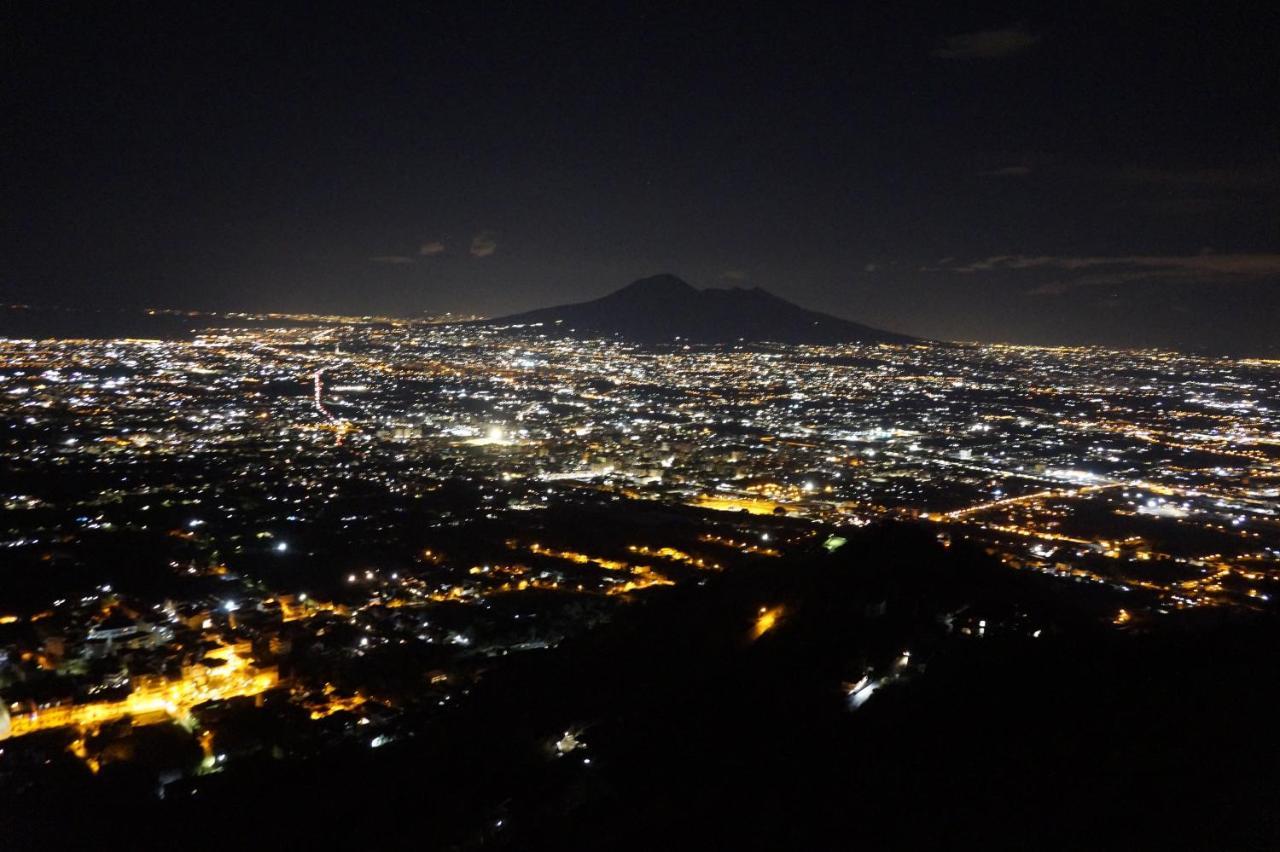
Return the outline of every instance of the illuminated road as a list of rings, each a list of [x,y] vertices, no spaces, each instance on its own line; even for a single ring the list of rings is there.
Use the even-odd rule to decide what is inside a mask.
[[[27,713],[16,713],[11,718],[9,736],[15,737],[46,730],[70,726],[93,727],[127,718],[164,717],[183,718],[195,707],[205,702],[259,694],[277,686],[278,678],[275,669],[256,669],[243,654],[248,654],[248,646],[224,646],[211,652],[207,657],[220,661],[221,665],[207,666],[199,664],[187,668],[181,681],[165,681],[137,689],[121,701],[54,706]]]

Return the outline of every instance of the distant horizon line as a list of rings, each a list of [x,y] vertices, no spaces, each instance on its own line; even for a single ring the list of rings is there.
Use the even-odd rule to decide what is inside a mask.
[[[303,320],[316,322],[350,320],[366,321],[417,322],[434,325],[457,324],[499,318],[487,315],[449,311],[434,313],[424,311],[417,315],[375,313],[364,314],[311,311],[218,309],[163,307],[136,307],[45,304],[11,302],[0,304],[0,309],[8,311],[51,311],[88,314],[108,314],[162,317],[204,316]],[[896,346],[942,345],[1044,350],[1049,351],[1089,350],[1143,353],[1169,353],[1199,357],[1227,358],[1241,362],[1280,363],[1280,351],[1249,354],[1220,351],[1207,346],[1201,348],[1164,346],[1121,346],[1098,343],[1025,343],[1002,340],[920,338],[911,344],[874,344]],[[0,330],[0,340],[45,339],[81,340],[114,338],[88,338],[73,336],[11,337]],[[698,344],[710,347],[732,344]],[[148,339],[152,338],[122,337],[121,339]],[[742,288],[703,288],[708,289],[746,289]],[[456,317],[442,321],[441,317]]]

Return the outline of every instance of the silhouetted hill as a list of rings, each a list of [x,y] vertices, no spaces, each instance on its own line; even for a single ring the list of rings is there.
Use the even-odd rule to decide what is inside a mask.
[[[850,541],[833,555],[819,548],[643,596],[597,630],[548,650],[510,656],[396,742],[374,750],[355,740],[309,760],[268,755],[174,785],[160,802],[153,779],[124,765],[29,789],[0,807],[0,836],[13,848],[82,848],[122,818],[139,827],[131,848],[168,848],[181,836],[186,848],[583,849],[937,849],[1221,849],[1276,848],[1278,822],[1275,708],[1274,621],[1243,619],[1142,633],[1118,632],[1105,617],[1125,595],[1108,587],[1064,589],[1054,578],[1009,569],[962,543],[944,549],[928,529],[892,525],[843,532]],[[1006,629],[981,638],[951,630],[946,616],[1006,611],[1044,630]],[[884,681],[864,707],[850,706],[848,685],[869,672]],[[589,747],[559,756],[553,744],[568,729]],[[766,633],[753,628],[762,604],[781,612]],[[908,649],[914,662],[904,675],[887,675]],[[74,801],[77,820],[57,819]]]
[[[672,274],[662,274],[639,280],[604,297],[590,301],[546,308],[485,321],[494,325],[527,325],[540,323],[572,336],[620,336],[629,340],[649,343],[682,341],[704,343],[773,341],[787,343],[830,344],[849,342],[880,343],[910,343],[916,340],[908,336],[884,331],[798,306],[759,288],[697,289]]]
[[[27,789],[0,808],[2,848],[84,848],[118,823],[139,827],[131,849],[167,848],[181,835],[185,848],[538,850],[779,849],[1275,849],[1278,834],[1276,702],[1275,623],[1266,617],[1169,624],[1145,634],[1116,630],[1105,616],[1133,594],[1102,587],[1065,589],[1055,578],[1009,569],[963,542],[944,549],[928,528],[886,525],[843,532],[849,542],[833,554],[820,547],[648,594],[620,610],[597,630],[549,649],[504,657],[444,710],[427,712],[406,737],[374,750],[357,740],[310,759],[267,755],[174,785],[158,800],[153,778],[122,765]],[[949,616],[1003,611],[1008,628],[980,638],[950,629]],[[864,707],[849,704],[848,686],[869,671],[882,681]],[[560,756],[552,744],[568,729],[588,746]],[[762,604],[781,613],[765,633],[754,629]],[[886,677],[907,650],[913,661],[905,674]],[[73,801],[77,819],[61,819]]]

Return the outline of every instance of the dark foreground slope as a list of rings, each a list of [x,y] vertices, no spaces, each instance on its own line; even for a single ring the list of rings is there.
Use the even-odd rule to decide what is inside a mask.
[[[125,831],[138,849],[181,843],[183,848],[726,849],[980,848],[1055,849],[1264,849],[1280,840],[1273,623],[1181,623],[1140,636],[1119,632],[1098,616],[1114,604],[1113,593],[1012,572],[958,546],[943,550],[929,534],[889,527],[860,534],[839,551],[770,562],[643,598],[602,629],[557,649],[503,659],[452,714],[437,720],[412,741],[300,762],[270,760],[175,787],[165,802],[148,801],[123,775],[76,790],[47,791],[6,803],[0,818],[16,848],[54,848]],[[869,671],[885,683],[864,705],[851,709],[844,686]],[[551,744],[568,729],[587,746],[558,757]],[[755,630],[761,606],[779,615],[766,632]],[[959,629],[981,617],[988,625],[983,639]],[[55,818],[75,802],[76,822]]]
[[[542,330],[580,336],[616,336],[642,343],[678,342],[706,343],[760,342],[767,341],[797,344],[878,343],[910,343],[915,339],[802,308],[759,288],[697,289],[675,276],[667,274],[642,279],[597,300],[541,309],[491,320],[488,324],[504,326],[542,324]]]

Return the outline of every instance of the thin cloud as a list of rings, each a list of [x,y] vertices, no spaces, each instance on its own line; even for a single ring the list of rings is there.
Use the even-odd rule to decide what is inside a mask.
[[[445,252],[447,247],[442,241],[427,241],[422,244],[419,249],[419,255],[424,256],[433,256],[441,254]]]
[[[487,257],[495,253],[498,247],[495,233],[488,231],[482,231],[474,236],[471,241],[469,249],[470,254],[474,257],[479,258]]]
[[[414,263],[413,257],[395,255],[371,256],[370,261],[374,263],[390,265],[404,265]]]
[[[1195,255],[1064,256],[1000,255],[960,265],[943,264],[923,270],[968,275],[995,272],[1054,270],[1077,274],[1073,277],[1042,283],[1029,292],[1038,295],[1058,295],[1081,287],[1112,286],[1154,281],[1212,283],[1228,284],[1280,277],[1280,254],[1220,254],[1206,251]]]
[[[1205,252],[1196,255],[1174,256],[1135,255],[1123,256],[1046,256],[1002,255],[955,266],[940,266],[926,270],[968,273],[997,270],[1018,270],[1048,268],[1067,270],[1082,270],[1103,267],[1126,267],[1144,269],[1176,269],[1216,275],[1246,275],[1255,276],[1280,275],[1280,254],[1220,254]]]
[[[1040,41],[1040,36],[1030,33],[1022,25],[981,31],[945,37],[945,46],[931,52],[934,57],[946,59],[992,59],[1005,57],[1025,51]]]
[[[722,279],[727,280],[740,282],[747,280],[747,275],[744,270],[736,269],[730,269],[722,272],[720,276]]]

